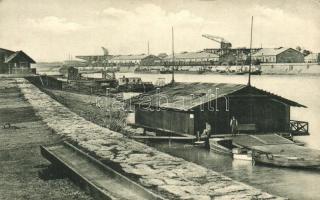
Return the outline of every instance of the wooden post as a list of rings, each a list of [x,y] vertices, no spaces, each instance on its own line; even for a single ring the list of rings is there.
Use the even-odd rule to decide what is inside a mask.
[[[251,83],[251,73],[252,59],[252,37],[253,23],[253,15],[252,17],[251,24],[251,28],[250,43],[250,60],[249,71],[248,84],[250,87]]]

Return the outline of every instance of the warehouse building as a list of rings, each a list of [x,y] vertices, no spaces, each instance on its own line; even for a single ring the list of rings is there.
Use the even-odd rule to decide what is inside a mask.
[[[0,49],[0,73],[19,74],[25,74],[34,73],[34,72],[31,68],[31,64],[36,62],[23,51],[13,51],[1,48]]]
[[[212,64],[219,61],[219,55],[203,51],[199,52],[186,52],[178,53],[174,55],[174,62],[182,65],[199,64]],[[165,63],[166,62],[169,63],[173,61],[173,58],[171,54],[163,59]]]
[[[287,48],[282,47],[278,48],[263,48],[258,51],[252,55],[252,60],[261,62],[262,63],[303,63],[304,61],[304,55],[300,52],[294,49],[290,48]]]
[[[161,65],[162,61],[162,59],[157,56],[153,55],[150,55],[146,56],[147,57],[141,59],[140,65],[143,66],[157,66]]]
[[[118,55],[113,57],[109,62],[118,65],[140,65],[142,59],[146,58],[148,56],[147,54],[143,54],[135,55],[129,54],[131,55]]]
[[[304,61],[307,63],[320,63],[320,53],[312,53],[304,57]]]

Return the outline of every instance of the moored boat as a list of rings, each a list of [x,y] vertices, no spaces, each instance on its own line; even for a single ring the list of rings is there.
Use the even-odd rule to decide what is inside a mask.
[[[210,140],[209,138],[210,150],[211,150],[217,153],[227,155],[232,155],[232,139],[222,138],[211,138]]]
[[[268,152],[256,152],[254,151],[253,155],[253,159],[255,163],[270,165],[281,167],[301,168],[313,168],[320,167],[320,159],[312,160],[308,160],[301,157],[293,157],[280,155],[267,153]]]
[[[255,163],[261,164],[270,165],[281,167],[302,168],[315,168],[320,167],[320,151],[318,150],[311,149],[293,144],[287,144],[285,145],[280,145],[260,146],[256,146],[252,148],[253,153],[252,154],[253,159]]]
[[[236,160],[243,160],[250,161],[254,160],[252,158],[252,151],[246,149],[240,148],[233,148],[232,151],[233,155],[233,159]]]

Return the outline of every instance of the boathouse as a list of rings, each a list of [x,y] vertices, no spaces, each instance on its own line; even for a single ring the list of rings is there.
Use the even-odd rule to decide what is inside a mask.
[[[290,120],[290,106],[305,107],[305,106],[293,101],[249,85],[218,83],[174,83],[174,85],[169,85],[144,94],[134,98],[132,102],[135,106],[135,124],[146,129],[195,135],[199,130],[201,134],[208,122],[211,126],[211,134],[231,134],[230,120],[234,115],[240,126],[247,127],[247,131],[252,131],[255,133],[279,133],[290,132],[298,126],[307,134],[307,124],[301,125],[299,122]],[[242,131],[246,131],[245,127]]]

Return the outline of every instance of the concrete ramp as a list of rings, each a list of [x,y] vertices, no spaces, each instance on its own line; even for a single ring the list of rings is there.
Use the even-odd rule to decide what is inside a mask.
[[[114,199],[133,200],[135,199],[140,200],[164,199],[158,195],[153,193],[145,188],[125,177],[89,155],[79,149],[68,143],[65,142],[61,144],[50,146],[41,146],[41,154],[47,159],[66,173],[69,177],[73,181],[96,199]]]

